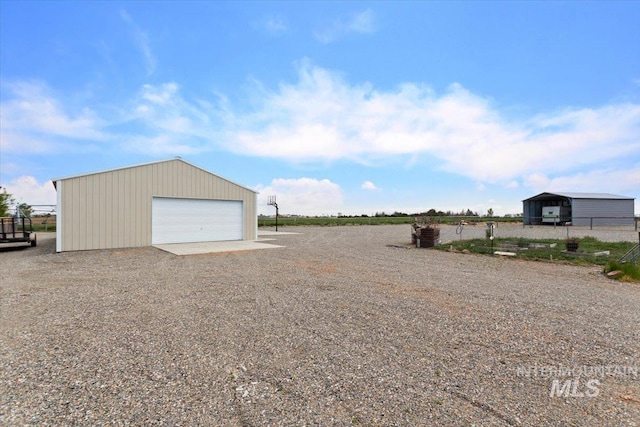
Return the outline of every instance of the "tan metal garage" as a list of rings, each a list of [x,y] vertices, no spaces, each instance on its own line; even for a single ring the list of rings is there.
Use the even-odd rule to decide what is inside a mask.
[[[257,240],[257,192],[207,171],[180,158],[174,159],[61,178],[53,179],[57,194],[57,252],[66,251],[148,246],[154,244],[210,241]]]

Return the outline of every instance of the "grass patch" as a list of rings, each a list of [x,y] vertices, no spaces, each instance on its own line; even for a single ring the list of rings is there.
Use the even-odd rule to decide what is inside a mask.
[[[56,230],[56,226],[55,221],[54,223],[44,224],[33,224],[32,228],[34,232],[42,231],[47,232],[55,232]]]
[[[493,251],[507,251],[516,253],[516,258],[543,261],[560,261],[580,265],[608,265],[611,261],[616,261],[635,245],[631,242],[604,242],[592,237],[585,237],[580,239],[578,252],[572,253],[565,251],[565,239],[538,239],[514,238],[495,238],[493,246]],[[487,239],[471,239],[451,242],[447,244],[436,246],[438,250],[448,250],[452,247],[454,251],[467,251],[480,254],[492,255],[491,241]],[[595,252],[609,251],[610,255],[594,256]]]
[[[622,264],[616,260],[610,260],[607,264],[603,270],[605,274],[614,271],[621,271],[622,273],[614,278],[617,280],[624,281],[629,281],[640,282],[640,266],[636,263],[626,263]]]

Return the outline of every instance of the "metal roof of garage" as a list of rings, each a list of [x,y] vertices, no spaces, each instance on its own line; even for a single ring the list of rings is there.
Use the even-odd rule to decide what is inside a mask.
[[[67,176],[52,179],[53,186],[57,189],[57,181],[59,181],[81,177],[105,173],[127,169],[132,169],[138,167],[162,163],[174,161],[179,161],[202,171],[206,173],[217,177],[232,184],[254,193],[259,194],[259,192],[255,190],[240,184],[209,171],[185,160],[178,156],[174,157],[174,158],[150,162],[115,168]]]

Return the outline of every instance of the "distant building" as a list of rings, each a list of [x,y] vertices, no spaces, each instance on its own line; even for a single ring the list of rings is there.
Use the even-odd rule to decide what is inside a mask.
[[[592,225],[634,225],[634,198],[606,193],[590,193],[568,192],[556,193],[544,192],[530,198],[523,200],[523,220],[525,225],[548,223],[554,223],[553,217],[558,214],[557,223],[569,222],[573,225],[587,226]],[[546,213],[542,208],[549,208]]]

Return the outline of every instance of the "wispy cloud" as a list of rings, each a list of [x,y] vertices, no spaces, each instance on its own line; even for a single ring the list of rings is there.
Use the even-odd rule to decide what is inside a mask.
[[[219,140],[223,131],[220,124],[224,117],[229,125],[233,123],[232,117],[219,107],[214,107],[211,102],[204,100],[187,101],[181,96],[179,84],[172,82],[156,85],[144,85],[141,89],[133,103],[133,109],[125,115],[126,120],[139,124],[135,135],[127,135],[124,143],[124,148],[131,151],[148,152],[158,155],[192,154],[212,149],[211,141]],[[221,98],[219,104],[224,107],[225,101]]]
[[[123,20],[128,26],[135,44],[142,54],[147,74],[150,75],[154,73],[156,66],[156,59],[153,54],[150,47],[149,37],[136,23],[126,10],[120,10],[120,15]]]
[[[59,144],[69,143],[74,140],[93,141],[103,141],[109,138],[102,130],[103,121],[95,112],[88,108],[82,108],[72,112],[52,94],[47,86],[40,82],[28,81],[2,85],[6,88],[8,96],[4,97],[0,105],[2,116],[0,123],[0,143],[3,151],[38,152],[46,152],[61,148]]]
[[[270,158],[297,163],[349,161],[378,167],[400,162],[409,168],[419,166],[425,157],[438,169],[469,178],[481,189],[492,183],[512,189],[522,186],[543,190],[584,188],[588,181],[590,188],[612,191],[608,183],[615,182],[618,189],[636,192],[640,162],[640,104],[620,103],[590,108],[563,108],[524,119],[510,119],[490,100],[475,94],[458,84],[453,84],[442,94],[423,84],[407,83],[390,90],[377,90],[369,83],[351,84],[339,74],[304,61],[298,64],[298,81],[280,84],[277,88],[251,87],[247,104],[235,106],[222,94],[195,99],[185,98],[176,82],[142,86],[137,94],[117,105],[110,105],[103,111],[72,107],[54,96],[43,84],[24,82],[12,85],[3,97],[0,131],[2,150],[58,150],[61,144],[82,148],[89,142],[158,155],[192,154],[216,150],[224,150],[246,156]],[[281,181],[277,185],[288,188],[300,182]],[[373,189],[376,185],[369,183],[363,189]],[[104,111],[118,111],[117,117]]]
[[[640,181],[640,161],[624,169],[610,168],[595,168],[573,174],[567,174],[551,176],[543,172],[536,172],[525,177],[525,184],[536,191],[571,191],[577,188],[588,188],[594,192],[611,192],[611,186],[613,182],[622,194],[637,194]]]
[[[373,182],[369,181],[366,181],[362,183],[361,188],[367,190],[373,191],[378,190],[378,188]]]
[[[377,91],[367,84],[351,85],[337,74],[304,62],[300,66],[298,83],[281,84],[277,91],[260,93],[257,111],[241,120],[243,126],[236,129],[228,143],[229,150],[294,161],[328,161],[342,159],[374,164],[400,157],[410,159],[417,154],[427,154],[440,159],[440,168],[482,182],[514,186],[513,181],[538,172],[553,171],[554,175],[573,173],[579,168],[592,167],[614,159],[638,158],[640,150],[640,105],[630,103],[605,105],[598,108],[568,108],[538,115],[527,120],[509,120],[490,101],[467,90],[459,84],[452,84],[445,93],[438,95],[427,86],[409,83],[388,91]]]
[[[352,14],[352,15],[346,18],[338,18],[325,28],[314,32],[315,38],[322,43],[327,44],[331,43],[349,34],[370,34],[374,33],[376,29],[375,22],[375,16],[373,11],[369,9]]]
[[[350,20],[348,20],[346,26],[347,30],[358,33],[365,34],[369,34],[375,32],[375,25],[374,14],[372,10],[368,9],[357,13],[352,16]]]
[[[288,28],[286,22],[282,16],[269,16],[264,20],[263,27],[267,32],[272,35],[277,35],[286,32]]]

